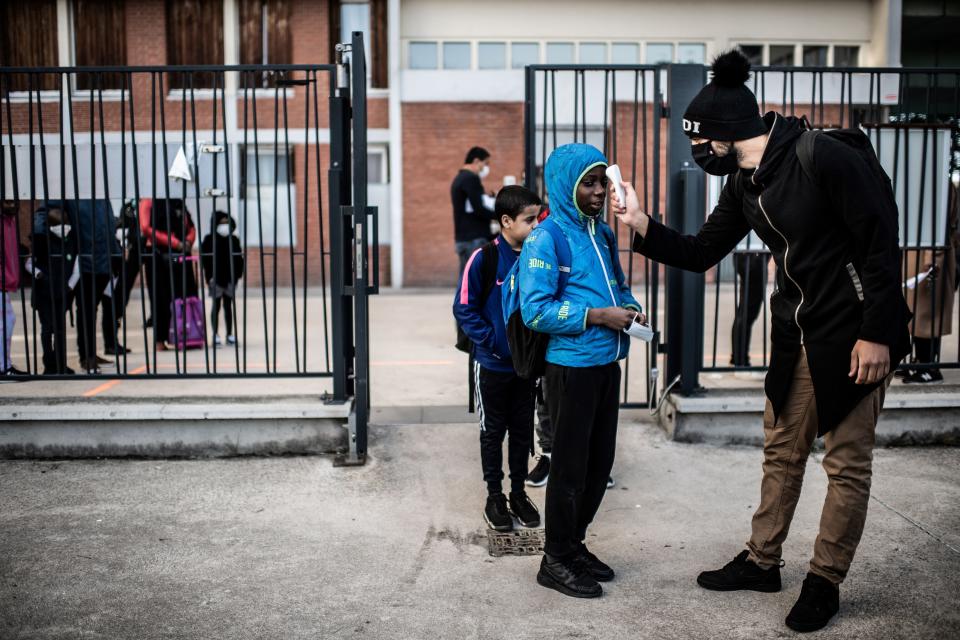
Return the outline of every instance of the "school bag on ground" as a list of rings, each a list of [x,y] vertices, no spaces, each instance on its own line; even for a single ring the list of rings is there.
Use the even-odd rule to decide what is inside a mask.
[[[183,298],[175,298],[171,303],[171,322],[168,334],[168,343],[176,345],[177,349],[201,348],[206,345],[205,334],[205,319],[200,299],[195,295],[190,295]],[[179,256],[177,260],[191,263],[188,268],[192,271],[197,260],[197,256]]]

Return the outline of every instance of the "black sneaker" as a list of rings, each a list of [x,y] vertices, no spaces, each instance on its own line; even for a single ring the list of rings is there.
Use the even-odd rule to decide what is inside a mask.
[[[584,544],[581,543],[580,550],[574,559],[589,575],[599,582],[607,582],[613,580],[615,576],[614,570],[591,553]]]
[[[541,562],[541,566],[537,575],[537,582],[542,586],[553,589],[565,595],[580,598],[593,598],[600,597],[603,593],[601,585],[579,564],[552,558],[545,554]]]
[[[502,493],[488,495],[484,512],[484,518],[491,529],[503,532],[513,531],[513,522],[512,517],[508,509],[506,496]]]
[[[112,347],[107,345],[104,349],[104,353],[108,355],[120,356],[131,353],[131,349],[127,348],[122,345],[117,345]]]
[[[538,527],[541,521],[541,517],[537,508],[524,491],[512,492],[509,497],[509,508],[512,513],[524,527]]]
[[[544,486],[548,480],[550,468],[550,453],[544,453],[539,456],[537,463],[527,476],[525,483],[527,486],[536,487]]]
[[[0,382],[22,382],[26,380],[27,373],[12,366],[10,368],[0,373]]]
[[[907,374],[902,377],[905,384],[917,384],[938,383],[943,381],[942,372],[938,369],[934,368],[923,370],[909,370]]]
[[[710,590],[723,591],[750,590],[771,593],[781,590],[780,567],[776,566],[764,570],[748,558],[748,551],[744,550],[732,561],[719,570],[701,572],[697,579],[698,584],[702,587]]]
[[[839,610],[839,587],[825,578],[809,572],[803,583],[801,593],[797,601],[786,618],[785,622],[788,627],[795,631],[802,632],[809,632],[818,630],[826,626],[829,621]]]
[[[607,482],[606,484],[606,488],[609,489],[613,488],[615,486],[615,482],[612,476],[608,476]]]

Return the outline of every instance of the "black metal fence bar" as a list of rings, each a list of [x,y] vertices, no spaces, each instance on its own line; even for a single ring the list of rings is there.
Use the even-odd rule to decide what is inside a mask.
[[[320,116],[331,111],[319,101],[333,97],[337,73],[334,65],[235,65],[229,66],[0,68],[0,200],[3,204],[0,248],[14,233],[19,267],[16,277],[3,269],[0,329],[17,328],[11,363],[30,377],[73,378],[92,374],[102,378],[278,376],[333,376],[337,335],[331,328],[343,320],[330,314],[326,263],[340,249],[327,245],[327,220],[340,213],[324,207],[321,168],[321,130],[344,125],[323,123]],[[214,342],[213,324],[229,324],[227,349]],[[253,79],[268,75],[275,81],[269,89],[250,89]],[[105,90],[104,76],[119,77],[121,90]],[[56,92],[40,90],[51,75],[58,81]],[[76,354],[81,361],[75,376],[69,370]],[[302,109],[302,130],[293,122]]]

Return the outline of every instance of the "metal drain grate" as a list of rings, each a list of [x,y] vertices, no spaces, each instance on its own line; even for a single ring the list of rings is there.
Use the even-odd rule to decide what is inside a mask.
[[[490,556],[498,557],[510,555],[523,556],[542,555],[545,538],[543,528],[516,528],[510,532],[498,532],[491,529],[487,530],[488,548]]]

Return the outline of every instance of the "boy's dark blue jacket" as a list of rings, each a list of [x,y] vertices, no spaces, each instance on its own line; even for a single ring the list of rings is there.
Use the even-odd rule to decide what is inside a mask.
[[[497,247],[498,261],[496,283],[481,306],[483,291],[482,272],[483,248],[476,250],[468,261],[454,300],[453,312],[457,322],[472,342],[474,359],[484,368],[500,372],[514,372],[503,319],[501,288],[505,278],[519,255],[501,235],[492,241]]]

